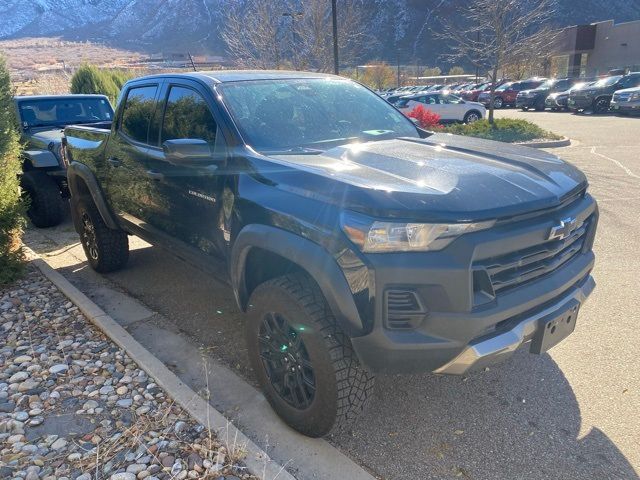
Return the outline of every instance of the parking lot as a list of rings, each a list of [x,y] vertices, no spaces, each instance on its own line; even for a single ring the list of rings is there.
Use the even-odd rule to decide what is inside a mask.
[[[600,206],[600,226],[595,246],[597,261],[594,274],[598,287],[589,302],[581,310],[576,332],[544,356],[534,357],[520,350],[510,362],[468,377],[438,377],[431,375],[379,376],[370,410],[349,430],[327,440],[377,476],[387,479],[437,479],[452,478],[485,479],[636,479],[640,470],[640,358],[638,354],[640,315],[640,258],[635,251],[640,243],[639,215],[640,207],[640,118],[499,110],[497,116],[524,118],[572,139],[572,146],[553,151],[584,170]],[[108,281],[171,321],[195,346],[206,345],[213,356],[252,383],[244,346],[242,318],[235,307],[231,289],[161,250],[134,239],[129,266],[123,271],[108,275]],[[61,271],[100,304],[100,284],[86,276],[88,269],[69,221],[62,226],[27,236],[27,242],[40,253],[55,252],[50,261],[60,261]],[[64,256],[77,259],[62,262]]]

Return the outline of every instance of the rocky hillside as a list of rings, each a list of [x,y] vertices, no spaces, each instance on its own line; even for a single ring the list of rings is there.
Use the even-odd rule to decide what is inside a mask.
[[[225,6],[234,0],[3,0],[0,4],[0,39],[41,36],[59,36],[71,40],[91,40],[139,51],[156,52],[163,50],[182,51],[188,49],[197,53],[224,54],[224,46],[219,37]],[[437,55],[430,40],[430,28],[437,28],[437,16],[451,14],[463,0],[361,0],[372,15],[372,29],[378,39],[378,44],[370,53],[371,57],[394,59],[398,50],[408,57],[421,57],[426,61],[434,60]],[[569,25],[613,18],[618,22],[640,19],[640,0],[558,0],[558,24]]]

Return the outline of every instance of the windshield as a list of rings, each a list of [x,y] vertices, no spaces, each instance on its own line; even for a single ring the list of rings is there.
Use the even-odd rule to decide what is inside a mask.
[[[593,86],[596,87],[604,87],[612,85],[622,78],[622,76],[612,76],[610,77],[604,78],[597,81]]]
[[[497,91],[503,91],[507,89],[513,85],[513,83],[512,82],[508,82],[495,89]]]
[[[408,119],[388,103],[359,84],[347,80],[329,79],[284,79],[234,82],[219,85],[217,88],[246,142],[257,150],[287,152],[308,148],[319,149],[348,141],[386,139],[398,137],[419,137],[417,129]]]
[[[20,116],[24,127],[47,126],[60,126],[72,124],[91,123],[112,120],[113,110],[108,100],[101,98],[83,98],[62,97],[54,99],[44,99],[24,100],[19,102]]]

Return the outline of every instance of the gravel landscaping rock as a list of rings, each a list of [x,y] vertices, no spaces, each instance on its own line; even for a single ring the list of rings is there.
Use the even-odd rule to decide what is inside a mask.
[[[195,422],[120,349],[91,324],[77,308],[37,271],[30,269],[25,278],[14,285],[0,289],[0,478],[19,480],[164,480],[190,478],[256,480],[242,465],[242,448],[230,452],[209,430]]]

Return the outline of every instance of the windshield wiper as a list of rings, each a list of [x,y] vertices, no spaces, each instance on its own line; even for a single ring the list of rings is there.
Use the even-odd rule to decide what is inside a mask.
[[[304,147],[292,147],[292,148],[281,150],[265,150],[264,153],[271,155],[279,155],[300,154],[315,155],[323,153],[323,150],[315,149]]]

